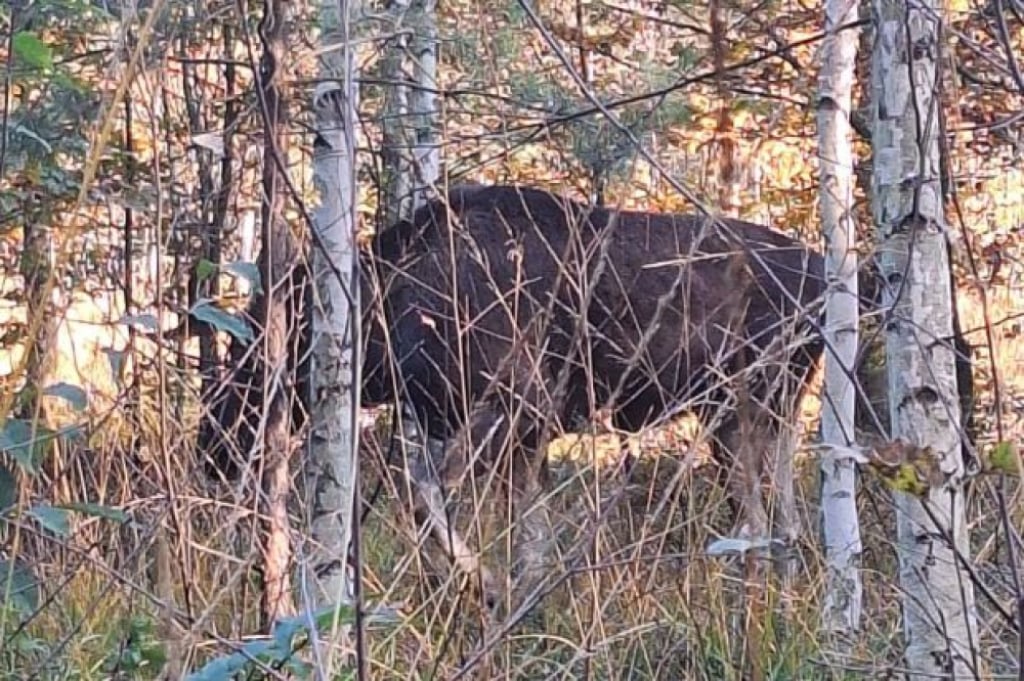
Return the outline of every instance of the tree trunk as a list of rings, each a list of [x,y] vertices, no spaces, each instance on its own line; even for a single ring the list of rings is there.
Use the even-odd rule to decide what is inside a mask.
[[[424,202],[427,193],[437,182],[440,169],[438,108],[437,103],[437,71],[438,49],[436,21],[436,0],[390,0],[388,11],[396,38],[392,39],[383,66],[384,76],[389,82],[385,95],[385,111],[383,137],[383,164],[384,192],[381,206],[385,228],[402,219],[408,219],[416,208]],[[411,36],[402,31],[405,27],[413,29]]]
[[[858,32],[842,26],[856,22],[859,3],[855,0],[828,0],[825,9],[826,38],[823,43],[817,116],[818,122],[822,225],[826,246],[826,271],[829,284],[826,306],[826,351],[821,434],[827,449],[821,460],[823,531],[828,572],[823,617],[823,628],[852,642],[852,635],[859,629],[862,604],[862,585],[858,569],[862,547],[856,501],[856,466],[848,448],[853,445],[856,389],[853,375],[858,346],[858,291],[856,239],[853,217],[853,160],[850,121]]]
[[[718,162],[716,183],[718,207],[722,214],[731,217],[740,217],[742,185],[740,166],[741,161],[734,123],[731,114],[732,95],[726,83],[727,21],[721,0],[711,0],[709,7],[710,19],[710,35],[713,66],[715,71],[715,88],[718,99],[718,110],[713,149],[716,153]]]
[[[49,281],[53,274],[54,247],[49,210],[39,208],[30,212],[24,226],[20,269],[23,277],[28,328],[35,332],[26,343],[25,380],[30,389],[26,391],[26,397],[16,410],[18,417],[32,422],[33,427],[48,424],[41,392],[53,371],[55,360],[56,316],[53,303],[56,288]]]
[[[426,193],[438,183],[440,172],[440,112],[438,106],[438,90],[437,75],[439,43],[437,33],[436,0],[414,0],[411,7],[416,29],[410,45],[412,56],[412,71],[414,85],[409,96],[410,113],[413,121],[415,188],[413,204],[414,209],[425,201]]]
[[[315,607],[350,605],[358,600],[357,575],[349,577],[348,558],[353,541],[357,468],[360,362],[355,350],[359,345],[360,311],[357,239],[356,112],[358,99],[352,21],[358,10],[349,2],[323,2],[320,13],[323,44],[339,46],[324,52],[322,81],[313,95],[319,139],[315,149],[314,175],[321,196],[315,219],[317,239],[313,255],[314,290],[312,361],[313,406],[308,459],[305,468],[312,539],[310,575],[315,575]],[[323,663],[332,671],[335,661],[329,656]]]
[[[389,0],[386,5],[392,38],[387,42],[382,66],[383,76],[388,83],[384,95],[384,114],[382,122],[382,176],[381,215],[384,228],[410,216],[412,212],[413,195],[412,191],[413,175],[412,160],[409,153],[411,144],[408,137],[410,84],[406,68],[406,60],[410,36],[405,29],[410,7],[410,0]]]
[[[264,590],[261,611],[264,629],[272,628],[274,620],[294,613],[290,572],[292,560],[287,504],[291,490],[289,465],[294,449],[291,433],[292,368],[296,365],[288,360],[297,351],[288,341],[300,337],[296,330],[301,311],[297,304],[302,298],[295,293],[303,278],[297,267],[301,253],[301,246],[283,215],[287,187],[281,165],[288,157],[287,114],[280,81],[284,72],[281,66],[286,54],[285,31],[288,5],[280,0],[265,0],[265,9],[259,25],[259,33],[264,49],[261,59],[259,85],[265,120],[261,210],[262,236],[260,266],[264,292],[261,306],[255,308],[263,333],[262,389],[265,412],[263,426],[263,491],[261,507],[264,515]]]
[[[900,576],[904,597],[905,654],[910,678],[975,678],[977,637],[973,588],[969,576],[960,573],[956,552],[965,558],[969,550],[963,498],[964,466],[959,435],[960,409],[957,393],[951,319],[952,300],[940,182],[936,64],[943,46],[938,41],[941,5],[933,0],[911,5],[902,0],[875,0],[873,7],[876,27],[872,67],[873,146],[874,150],[873,205],[881,255],[880,265],[887,284],[885,304],[893,310],[885,328],[890,408],[894,436],[931,457],[939,477],[921,497],[896,491]]]

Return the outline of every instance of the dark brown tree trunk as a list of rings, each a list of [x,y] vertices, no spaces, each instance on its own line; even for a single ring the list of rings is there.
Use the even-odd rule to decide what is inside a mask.
[[[301,245],[283,216],[286,187],[284,172],[288,146],[286,101],[281,88],[281,64],[285,54],[285,25],[287,4],[280,0],[267,0],[258,31],[264,47],[261,61],[259,86],[265,129],[262,186],[262,247],[259,262],[264,291],[261,309],[256,310],[262,330],[262,372],[263,404],[267,406],[263,424],[262,495],[260,506],[263,516],[264,592],[261,607],[263,627],[269,630],[276,619],[295,613],[289,574],[292,562],[287,506],[290,490],[289,464],[295,449],[291,436],[291,377],[289,370],[289,339],[299,336],[292,332],[300,313],[294,285],[302,278],[299,274]]]
[[[19,417],[31,421],[42,417],[40,397],[40,391],[53,367],[53,348],[56,325],[53,321],[56,317],[50,299],[53,289],[46,286],[51,273],[51,255],[53,246],[48,217],[43,210],[34,211],[26,222],[23,232],[23,246],[20,268],[24,281],[25,299],[29,329],[35,331],[29,335],[26,345],[27,355],[25,369],[26,384],[29,388],[17,411]]]
[[[739,150],[736,140],[736,131],[731,115],[731,96],[725,77],[726,40],[727,26],[722,0],[712,0],[710,4],[710,19],[712,58],[715,71],[715,86],[719,107],[715,135],[715,147],[717,154],[716,198],[718,203],[717,208],[725,215],[732,217],[739,217],[740,209],[740,171]]]

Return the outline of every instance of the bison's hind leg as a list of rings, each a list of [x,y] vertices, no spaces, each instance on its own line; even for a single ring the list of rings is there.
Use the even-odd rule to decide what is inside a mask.
[[[766,352],[748,375],[737,375],[737,390],[739,397],[715,430],[713,440],[714,457],[720,465],[728,468],[730,500],[736,520],[733,532],[757,542],[769,539],[781,573],[791,572],[795,566],[790,563],[802,530],[796,499],[796,474],[794,462],[800,424],[800,405],[810,374],[807,367],[795,362],[770,364]]]

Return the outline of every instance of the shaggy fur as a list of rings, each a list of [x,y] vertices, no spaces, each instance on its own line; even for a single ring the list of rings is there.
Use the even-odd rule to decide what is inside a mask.
[[[449,442],[439,464],[440,482],[456,485],[467,472],[485,473],[506,464],[516,511],[525,512],[543,488],[547,469],[542,449],[550,435],[606,416],[619,429],[634,431],[682,412],[695,412],[713,432],[713,448],[720,461],[741,463],[734,494],[748,499],[758,496],[767,471],[763,452],[780,432],[778,420],[789,420],[823,346],[817,328],[824,285],[822,257],[793,239],[762,226],[734,220],[715,222],[702,217],[589,208],[540,190],[505,186],[460,187],[418,209],[413,219],[382,232],[373,243],[383,319],[366,314],[365,402],[400,401],[414,414],[426,437]],[[422,462],[412,471],[422,495],[419,515],[447,542],[454,536],[453,556],[466,570],[479,568],[445,521],[436,481]],[[519,519],[521,569],[538,568],[544,554],[546,518]],[[750,523],[763,527],[767,511],[745,508]]]

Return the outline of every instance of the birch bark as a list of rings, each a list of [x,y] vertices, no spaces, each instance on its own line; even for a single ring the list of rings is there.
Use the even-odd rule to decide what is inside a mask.
[[[944,482],[931,487],[922,498],[896,492],[900,577],[904,598],[904,628],[909,679],[975,678],[977,634],[973,585],[960,571],[955,552],[965,556],[969,550],[963,493],[964,465],[959,434],[960,415],[952,339],[951,290],[940,183],[937,62],[943,46],[938,39],[943,7],[936,1],[873,0],[873,15],[876,28],[872,65],[873,146],[874,150],[873,207],[890,314],[885,327],[890,412],[894,436],[916,448],[929,448]]]
[[[826,35],[822,48],[817,117],[819,141],[820,194],[823,234],[826,246],[826,272],[829,284],[826,305],[826,351],[821,436],[826,447],[821,463],[823,531],[827,566],[827,587],[823,609],[823,626],[828,631],[845,636],[850,641],[860,624],[863,591],[858,568],[862,547],[856,502],[856,466],[848,448],[854,444],[855,389],[853,374],[858,345],[858,266],[852,210],[853,202],[853,160],[850,119],[858,35],[856,29],[842,28],[856,22],[859,0],[827,0],[825,8]]]
[[[306,476],[311,499],[312,572],[316,577],[315,603],[321,607],[355,603],[357,590],[348,562],[353,539],[357,474],[360,367],[355,348],[359,347],[360,309],[357,241],[356,110],[358,100],[353,23],[361,8],[356,2],[324,0],[320,13],[321,42],[325,47],[321,69],[323,78],[313,94],[319,140],[315,148],[314,175],[320,202],[315,214],[316,242],[313,251],[313,332],[311,378],[313,387],[312,420]]]

